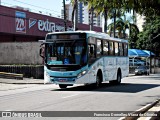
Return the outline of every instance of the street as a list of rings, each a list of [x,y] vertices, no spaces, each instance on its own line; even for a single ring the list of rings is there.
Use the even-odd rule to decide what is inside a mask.
[[[101,88],[93,88],[92,86],[88,86],[78,85],[70,87],[66,89],[61,89],[55,85],[42,85],[44,84],[38,85],[26,85],[26,87],[20,89],[0,91],[0,111],[132,111],[130,112],[137,110],[150,103],[160,98],[160,75],[156,74],[153,74],[149,76],[133,76],[122,79],[122,84],[117,86],[111,85],[108,83],[103,83]],[[113,117],[108,119],[116,120],[121,117]],[[104,116],[99,118],[107,120]],[[100,117],[96,117],[92,116],[96,119]],[[56,119],[62,119],[61,117]],[[93,119],[89,117],[88,119]]]

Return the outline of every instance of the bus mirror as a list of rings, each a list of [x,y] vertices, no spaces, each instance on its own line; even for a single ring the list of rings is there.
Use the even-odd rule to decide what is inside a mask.
[[[39,54],[43,59],[44,57],[44,48],[42,48],[44,47],[40,48],[39,53]]]
[[[94,53],[93,48],[94,47],[90,47],[90,53],[93,54]]]

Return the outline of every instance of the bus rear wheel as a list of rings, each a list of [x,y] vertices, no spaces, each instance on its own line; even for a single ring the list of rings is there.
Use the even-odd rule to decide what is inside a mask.
[[[67,85],[61,84],[59,84],[59,86],[62,90],[63,89],[67,88]]]
[[[110,84],[117,85],[121,83],[121,73],[119,72],[118,71],[117,78],[116,80],[109,81]]]
[[[120,84],[121,82],[121,75],[120,71],[117,75],[117,81],[116,79],[115,84]]]

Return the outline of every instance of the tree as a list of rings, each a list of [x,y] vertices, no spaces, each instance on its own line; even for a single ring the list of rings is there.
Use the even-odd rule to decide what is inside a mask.
[[[135,24],[131,23],[132,21],[132,19],[130,19],[126,20],[126,17],[123,18],[125,19],[122,19],[122,15],[121,17],[119,17],[116,21],[116,28],[114,29],[118,30],[118,37],[121,38],[125,38],[126,40],[126,31],[128,28],[129,32],[129,39],[131,43],[134,42],[136,42],[136,39],[135,39],[138,33],[139,33],[139,29],[138,28]],[[113,31],[114,27],[114,23],[110,23],[112,24],[109,24],[109,27],[108,25],[110,36]],[[124,15],[123,16],[127,16],[125,15]],[[122,35],[123,32],[123,37]]]
[[[104,1],[100,0],[102,1],[94,0],[86,0],[88,3],[88,7],[90,10],[92,6],[93,8],[97,14],[98,15],[101,13],[103,13],[105,21],[104,19],[104,32],[107,32],[107,26],[108,14],[110,10],[111,6],[110,2],[109,4],[107,0],[102,0]]]
[[[72,5],[73,5],[72,18],[72,25],[74,26],[74,30],[78,29],[77,28],[77,10],[78,0],[71,0]]]
[[[159,7],[160,3],[160,0],[123,0],[123,9],[124,9],[129,12],[131,12],[133,10],[137,13],[139,13],[140,15],[144,14],[142,15],[149,16],[154,14],[156,15],[160,15],[160,11]]]
[[[144,24],[144,28],[142,32],[140,32],[139,36],[138,34],[138,39],[136,43],[137,47],[137,48],[142,49],[146,49],[151,50],[157,52],[155,51],[160,51],[160,16],[156,16],[158,15],[154,16],[146,17],[146,23]]]
[[[107,25],[108,27],[107,23],[108,19],[111,15],[110,13],[112,13],[114,7],[114,9],[120,8],[119,5],[121,5],[121,1],[120,3],[121,0],[116,1],[118,0],[79,0],[82,1],[85,3],[87,2],[88,4],[88,9],[89,9],[93,8],[94,10],[97,14],[98,16],[101,12],[104,16],[104,30],[102,31],[107,32]]]

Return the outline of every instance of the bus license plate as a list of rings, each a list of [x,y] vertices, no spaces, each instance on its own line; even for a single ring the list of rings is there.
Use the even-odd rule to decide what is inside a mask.
[[[67,82],[67,79],[59,79],[59,82]]]

